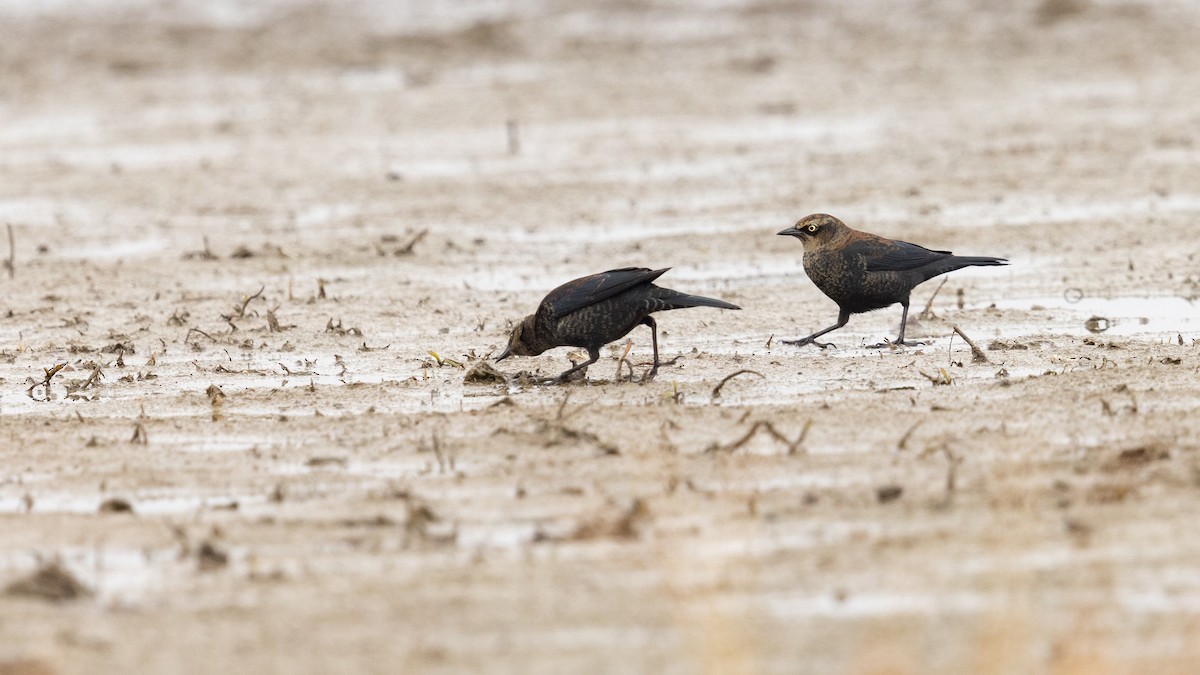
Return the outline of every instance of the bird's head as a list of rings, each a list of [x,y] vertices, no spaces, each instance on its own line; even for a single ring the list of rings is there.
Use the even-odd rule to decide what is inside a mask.
[[[806,216],[800,220],[794,225],[777,233],[778,235],[793,236],[799,239],[806,248],[819,248],[832,240],[848,228],[842,221],[830,215],[818,213]]]
[[[514,326],[510,335],[508,343],[504,351],[496,358],[497,362],[514,355],[525,356],[533,356],[542,353],[543,349],[536,349],[528,343],[534,332],[534,323],[535,315],[530,315]]]

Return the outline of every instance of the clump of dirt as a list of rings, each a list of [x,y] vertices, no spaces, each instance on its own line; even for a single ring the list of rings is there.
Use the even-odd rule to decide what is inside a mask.
[[[494,383],[505,384],[507,381],[507,377],[488,362],[481,359],[471,367],[464,376],[464,383]]]
[[[28,577],[14,581],[7,586],[5,591],[7,595],[29,597],[55,602],[65,602],[90,597],[93,592],[75,577],[71,572],[57,562],[52,562],[41,567]]]

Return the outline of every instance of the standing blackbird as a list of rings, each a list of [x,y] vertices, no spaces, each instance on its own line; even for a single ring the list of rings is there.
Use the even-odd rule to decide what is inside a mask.
[[[922,344],[905,342],[904,333],[912,289],[928,279],[963,267],[1006,265],[1007,261],[1001,258],[956,256],[947,251],[931,250],[918,245],[886,238],[852,229],[835,217],[825,214],[812,214],[777,234],[797,237],[804,247],[803,266],[812,282],[839,306],[839,316],[836,324],[806,337],[782,342],[800,346],[812,343],[825,349],[830,344],[817,342],[816,338],[844,326],[851,315],[887,307],[898,302],[903,308],[898,337],[893,344]]]
[[[559,346],[573,346],[587,348],[590,360],[564,371],[557,379],[561,382],[598,360],[600,347],[624,336],[641,324],[651,327],[655,363],[646,378],[653,379],[660,364],[658,351],[656,322],[650,315],[655,311],[704,306],[738,310],[738,306],[719,300],[687,294],[656,286],[652,282],[671,268],[655,270],[631,267],[607,271],[567,282],[552,291],[543,299],[535,313],[524,318],[512,331],[507,347],[496,360],[500,361],[512,355],[534,356]]]

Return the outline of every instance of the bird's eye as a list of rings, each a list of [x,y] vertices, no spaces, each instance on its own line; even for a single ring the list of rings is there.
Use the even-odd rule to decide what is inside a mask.
[[[818,226],[814,224],[809,224],[806,229],[811,233],[815,233],[818,229]]]

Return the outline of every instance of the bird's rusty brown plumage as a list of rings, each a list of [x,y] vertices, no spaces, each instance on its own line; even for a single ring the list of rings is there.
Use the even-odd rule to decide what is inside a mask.
[[[777,234],[797,237],[804,246],[803,265],[808,276],[819,289],[839,305],[839,316],[836,324],[806,337],[783,342],[796,345],[815,344],[824,348],[829,343],[818,343],[816,338],[844,326],[851,314],[867,312],[900,303],[903,309],[898,338],[893,344],[904,345],[905,327],[912,289],[930,278],[964,267],[1006,265],[1007,261],[1001,258],[972,256],[957,256],[948,251],[941,251],[856,230],[829,214],[812,214]]]
[[[559,346],[573,346],[587,348],[589,360],[562,373],[557,379],[564,382],[573,374],[598,360],[600,347],[622,337],[639,325],[647,325],[651,329],[655,363],[646,378],[653,378],[660,364],[658,352],[656,322],[650,315],[658,311],[703,306],[737,310],[738,306],[719,300],[686,294],[654,285],[653,281],[670,269],[621,268],[572,280],[551,291],[541,302],[536,312],[526,317],[513,328],[505,351],[495,360],[500,361],[512,355],[537,355]]]

